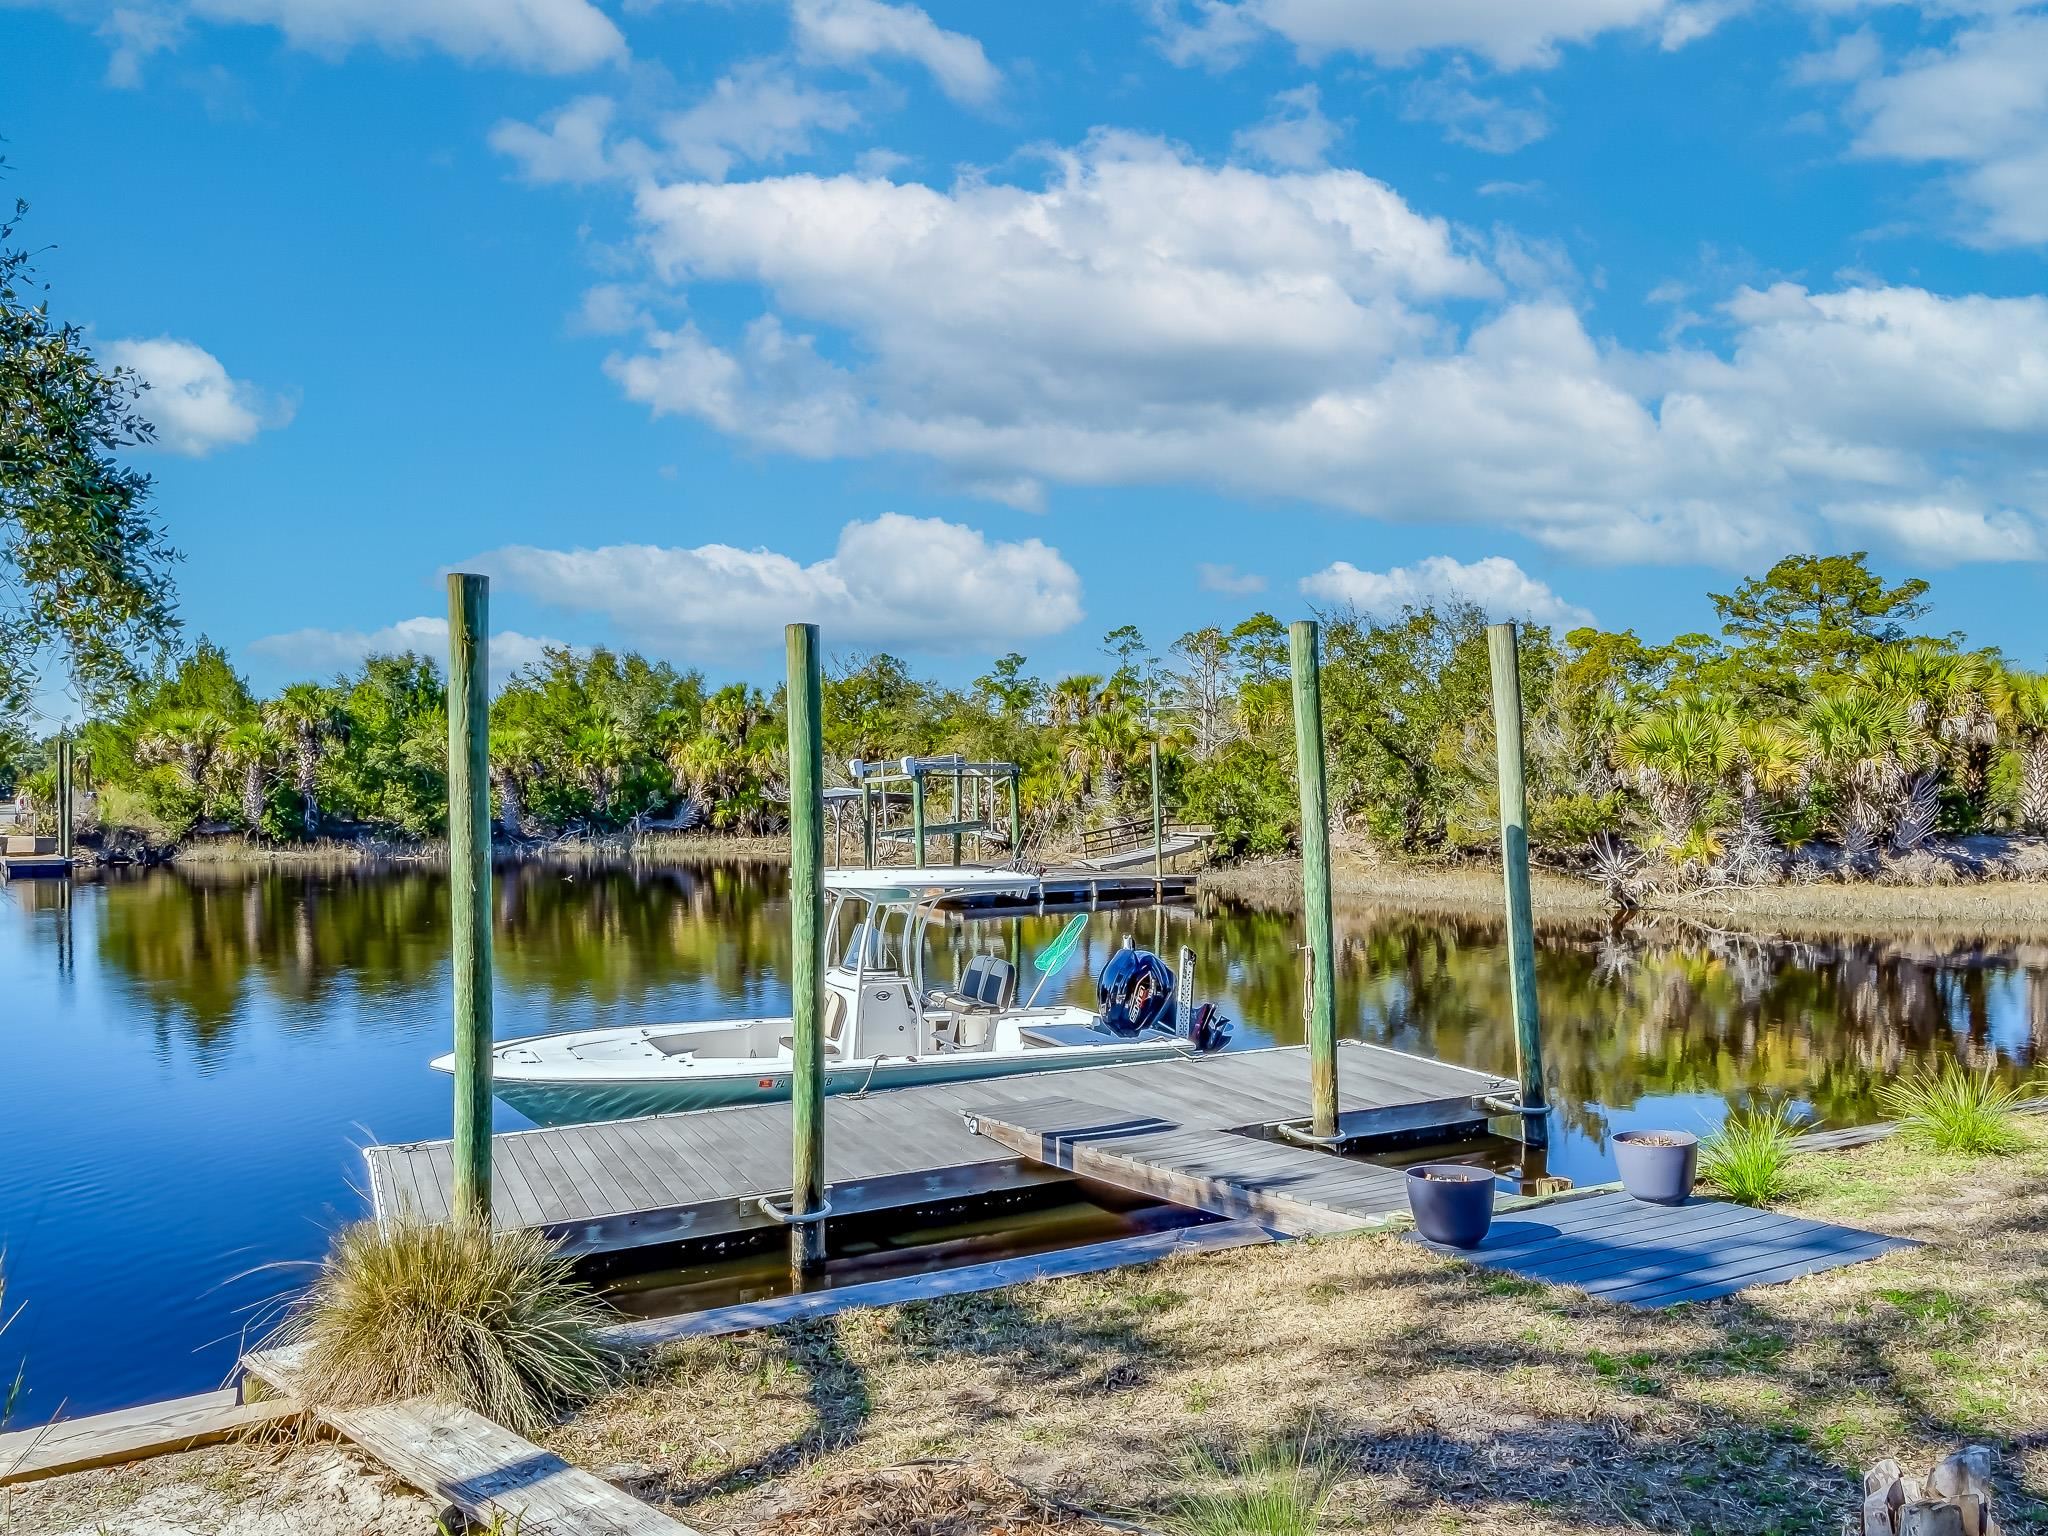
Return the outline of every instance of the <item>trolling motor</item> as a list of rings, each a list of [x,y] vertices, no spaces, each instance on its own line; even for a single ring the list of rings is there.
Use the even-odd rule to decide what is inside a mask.
[[[1188,1008],[1177,1005],[1178,987],[1174,973],[1155,953],[1128,947],[1114,954],[1098,976],[1098,1024],[1119,1037],[1132,1038],[1151,1030],[1181,1034],[1200,1052],[1221,1050],[1230,1038],[1231,1025],[1211,1003]]]

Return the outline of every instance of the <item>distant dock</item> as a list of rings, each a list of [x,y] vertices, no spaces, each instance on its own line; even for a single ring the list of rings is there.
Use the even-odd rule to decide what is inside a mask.
[[[1264,1166],[1279,1150],[1269,1133],[1308,1116],[1310,1067],[1305,1047],[1278,1047],[1170,1061],[1095,1067],[827,1098],[825,1143],[831,1208],[836,1217],[902,1211],[1064,1182],[1077,1176],[971,1129],[969,1115],[994,1121],[998,1111],[1063,1098],[1108,1105],[1200,1133],[1212,1152],[1238,1152],[1247,1168]],[[786,1197],[791,1169],[791,1108],[784,1102],[498,1134],[492,1144],[493,1218],[500,1227],[538,1229],[582,1256],[780,1229],[761,1203]],[[1498,1076],[1349,1041],[1339,1047],[1340,1131],[1351,1139],[1400,1134],[1447,1138],[1484,1129],[1487,1098],[1513,1090]],[[448,1218],[453,1184],[450,1142],[443,1140],[367,1148],[372,1204],[379,1221]],[[1302,1153],[1336,1170],[1346,1165],[1322,1155]]]

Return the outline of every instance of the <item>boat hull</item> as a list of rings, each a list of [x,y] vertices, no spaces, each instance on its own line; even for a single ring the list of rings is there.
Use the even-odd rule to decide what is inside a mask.
[[[758,1072],[741,1075],[701,1075],[677,1081],[616,1080],[580,1082],[529,1080],[499,1075],[492,1089],[500,1100],[538,1125],[553,1126],[745,1105],[786,1102],[791,1096],[789,1063],[764,1060]],[[1022,1053],[969,1053],[826,1066],[825,1091],[829,1094],[880,1092],[900,1088],[973,1081],[1186,1056],[1188,1048],[1176,1040],[1153,1039]]]

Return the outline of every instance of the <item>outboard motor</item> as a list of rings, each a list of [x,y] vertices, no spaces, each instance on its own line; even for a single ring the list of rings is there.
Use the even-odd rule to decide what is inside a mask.
[[[1176,988],[1173,973],[1157,956],[1147,951],[1127,947],[1113,955],[1098,977],[1098,1020],[1104,1028],[1119,1036],[1133,1037],[1152,1027],[1172,1028],[1174,1022],[1173,1001]]]
[[[1231,1023],[1210,1003],[1188,1008],[1177,998],[1179,988],[1173,971],[1155,953],[1127,947],[1113,955],[1098,977],[1098,1021],[1105,1030],[1124,1038],[1134,1037],[1150,1029],[1179,1032],[1200,1052],[1220,1051],[1231,1038]]]

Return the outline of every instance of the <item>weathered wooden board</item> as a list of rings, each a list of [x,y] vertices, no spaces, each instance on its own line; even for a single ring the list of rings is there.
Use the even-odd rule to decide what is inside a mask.
[[[832,1209],[839,1215],[892,1210],[996,1193],[1074,1176],[968,1131],[960,1113],[1065,1096],[1122,1106],[1195,1131],[1224,1131],[1300,1119],[1308,1110],[1308,1060],[1299,1046],[853,1095],[827,1099],[826,1159]],[[787,1194],[791,1114],[787,1104],[770,1104],[502,1134],[494,1139],[494,1218],[501,1227],[537,1227],[573,1253],[593,1253],[772,1227],[755,1201]],[[1509,1087],[1498,1077],[1377,1047],[1346,1042],[1339,1051],[1341,1125],[1348,1135],[1468,1127],[1483,1117],[1476,1100]],[[445,1219],[452,1172],[448,1142],[370,1147],[371,1195],[379,1218]]]
[[[635,1499],[606,1482],[471,1411],[425,1398],[365,1408],[318,1410],[318,1417],[411,1483],[451,1502],[479,1524],[502,1520],[504,1529],[526,1536],[697,1536],[693,1529]]]
[[[1218,1251],[1273,1241],[1273,1233],[1255,1221],[1223,1221],[1214,1223],[892,1279],[723,1307],[696,1313],[617,1324],[605,1329],[606,1341],[618,1347],[645,1348],[689,1338],[713,1337],[771,1327],[799,1318],[830,1316],[844,1311],[983,1292],[1019,1284],[1149,1263],[1179,1254]]]
[[[1577,1288],[1602,1299],[1649,1309],[1712,1299],[1865,1260],[1917,1244],[1909,1240],[1701,1198],[1676,1207],[1650,1206],[1617,1192],[1547,1205],[1525,1206],[1501,1217],[1477,1249],[1455,1250],[1411,1238],[1435,1251],[1539,1281]]]
[[[1051,1100],[963,1112],[976,1132],[1025,1156],[1122,1189],[1229,1218],[1257,1220],[1289,1235],[1325,1234],[1378,1225],[1386,1215],[1407,1207],[1403,1173],[1313,1150],[1218,1130],[1191,1130],[1169,1121],[1070,1099]]]
[[[144,1405],[140,1407],[0,1434],[0,1485],[13,1484],[215,1444],[264,1427],[298,1417],[302,1410],[284,1398],[243,1405],[231,1389]]]

